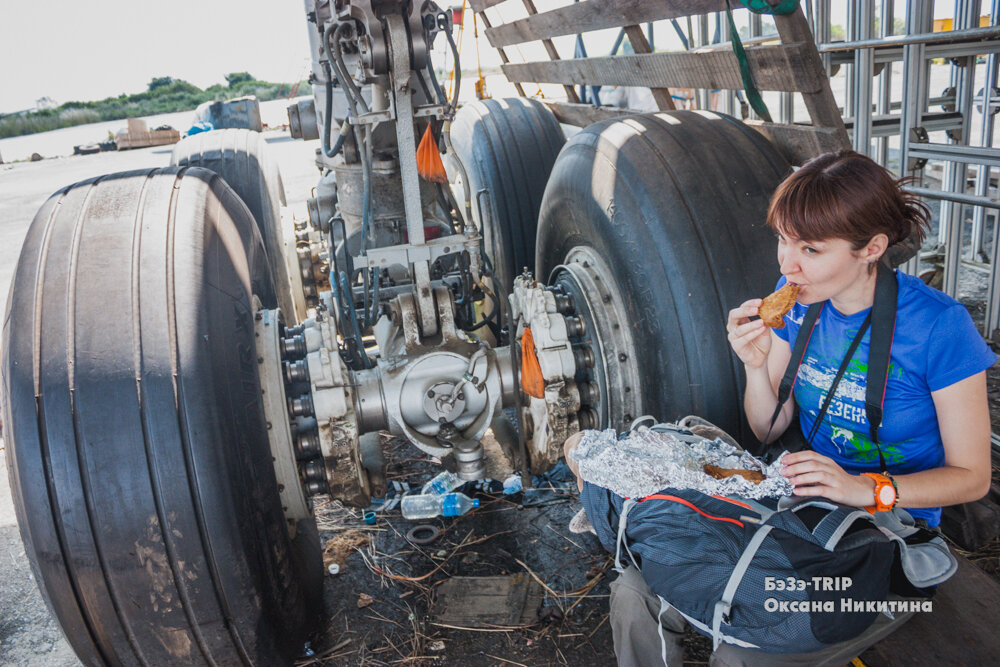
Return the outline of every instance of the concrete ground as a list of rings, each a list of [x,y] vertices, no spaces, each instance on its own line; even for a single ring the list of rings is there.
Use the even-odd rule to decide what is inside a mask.
[[[68,667],[80,664],[62,635],[59,626],[49,612],[34,581],[17,528],[6,466],[6,451],[0,439],[0,665],[12,667]],[[66,185],[102,174],[168,165],[172,146],[49,159],[41,161],[0,164],[0,312],[5,313],[9,289],[24,238],[36,212],[49,195]],[[264,135],[281,168],[289,205],[295,210],[301,208],[319,176],[312,159],[317,142],[293,141],[285,131],[272,131]]]

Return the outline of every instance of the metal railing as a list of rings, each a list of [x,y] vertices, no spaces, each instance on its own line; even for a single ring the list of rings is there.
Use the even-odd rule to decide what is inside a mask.
[[[837,84],[841,83],[842,113],[854,147],[901,176],[915,177],[909,191],[940,203],[935,245],[903,266],[903,270],[915,274],[932,267],[939,271],[941,290],[958,298],[960,271],[982,271],[989,275],[982,334],[1000,343],[1000,243],[997,238],[1000,200],[991,179],[994,169],[1000,168],[1000,148],[993,148],[995,114],[1000,105],[1000,90],[995,90],[1000,49],[1000,0],[992,0],[989,7],[990,26],[979,26],[984,7],[981,0],[955,0],[952,4],[953,31],[934,32],[935,0],[906,0],[904,17],[897,16],[894,0],[801,0],[828,74]],[[685,31],[674,21],[671,29],[680,34],[686,49],[730,49],[724,14],[693,16]],[[750,13],[745,44],[755,44],[778,38],[766,35],[772,19]],[[775,115],[781,123],[794,123],[798,106],[794,93],[776,93],[779,104]],[[739,101],[734,91],[721,91],[723,97],[714,106],[730,114],[739,114]],[[833,10],[846,11],[845,40],[833,41]],[[712,90],[699,90],[693,99],[696,108],[709,108]],[[943,90],[932,90],[931,63],[938,79],[947,68],[948,84]],[[895,34],[897,17],[904,19],[904,34]],[[938,179],[929,174],[928,165],[941,169]],[[989,252],[986,244],[988,224],[992,231]],[[577,36],[577,50],[583,51],[583,36]],[[977,73],[981,73],[981,90],[976,89]],[[930,187],[932,181],[940,181],[940,188]]]

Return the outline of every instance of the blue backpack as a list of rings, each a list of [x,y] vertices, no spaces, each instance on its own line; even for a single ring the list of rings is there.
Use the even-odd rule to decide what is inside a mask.
[[[580,497],[601,544],[616,555],[616,570],[630,560],[663,603],[677,609],[696,630],[712,638],[716,648],[722,641],[777,654],[810,652],[857,637],[873,623],[879,613],[926,610],[926,600],[886,601],[890,592],[925,599],[958,568],[942,538],[927,530],[915,527],[909,514],[900,509],[875,515],[818,497],[753,500],[735,496],[711,496],[695,490],[666,489],[642,499],[626,499],[588,481]]]

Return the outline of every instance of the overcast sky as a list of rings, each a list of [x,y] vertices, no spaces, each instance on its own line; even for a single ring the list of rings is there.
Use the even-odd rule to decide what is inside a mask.
[[[223,82],[226,73],[245,70],[263,80],[287,82],[308,76],[309,56],[303,0],[170,0],[153,3],[121,0],[0,0],[0,113],[33,107],[37,98],[48,96],[60,103],[72,100],[91,100],[145,90],[151,77],[173,76],[203,87]]]
[[[287,83],[309,76],[309,59],[304,0],[170,0],[154,3],[120,0],[0,0],[0,113],[33,108],[37,99],[47,95],[58,103],[74,100],[94,100],[126,93],[142,92],[153,77],[170,75],[204,87],[224,82],[224,74],[245,70],[262,80]],[[463,69],[472,69],[477,65],[471,11],[466,18],[462,52]],[[619,30],[596,31],[587,35],[587,47],[591,56],[607,52]],[[681,45],[667,21],[658,23],[655,38],[657,48],[678,49]],[[512,61],[547,59],[538,42],[511,49]],[[501,11],[506,21],[525,15],[522,2],[509,2],[490,10],[495,23]],[[499,57],[483,37],[481,22],[479,55],[484,69],[499,65]],[[565,36],[554,40],[562,57],[572,57],[574,36]],[[844,24],[843,16],[848,0],[834,0],[833,22]],[[573,0],[535,0],[539,11],[567,4]],[[943,0],[937,3],[935,15],[950,15],[954,4]],[[437,0],[442,7],[461,6],[461,0]],[[735,11],[737,25],[746,25],[746,11]],[[896,0],[896,17],[903,18],[903,2]],[[444,51],[444,40],[439,38],[436,51]],[[464,91],[471,94],[471,84]]]

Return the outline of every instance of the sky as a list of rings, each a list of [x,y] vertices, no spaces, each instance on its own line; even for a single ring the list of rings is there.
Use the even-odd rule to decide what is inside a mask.
[[[172,0],[156,3],[116,0],[58,0],[36,1],[0,0],[0,114],[32,108],[40,97],[51,97],[57,104],[73,100],[92,100],[144,91],[152,77],[169,76],[186,80],[202,88],[224,81],[225,73],[247,71],[259,79],[276,82],[290,82],[307,77],[310,69],[304,0]],[[462,64],[465,71],[474,68],[477,62],[471,10],[467,12],[462,46]],[[618,29],[589,32],[586,43],[590,55],[608,52]],[[658,48],[677,49],[681,46],[669,24],[661,22],[656,25],[655,43]],[[509,55],[515,61],[547,59],[539,42],[515,47]],[[485,39],[481,22],[478,60],[485,69],[495,68],[501,60]],[[507,21],[526,15],[522,3],[512,1],[488,10],[496,23],[501,11]],[[573,56],[573,35],[554,39],[562,57]],[[573,0],[534,0],[539,12],[569,3]],[[834,22],[840,22],[848,0],[834,0]],[[942,0],[935,4],[935,15],[948,15],[954,3]],[[442,7],[461,6],[461,0],[437,0]],[[735,11],[737,25],[746,23],[746,11]],[[903,16],[903,2],[896,0],[896,17]],[[444,57],[445,41],[439,38],[436,50]]]
[[[121,0],[48,0],[44,1],[0,0],[0,113],[32,108],[39,97],[48,96],[61,103],[72,100],[90,100],[144,91],[152,77],[170,76],[188,81],[202,88],[224,81],[224,74],[246,70],[261,80],[288,82],[309,76],[309,56],[303,0],[174,0],[152,3]]]

